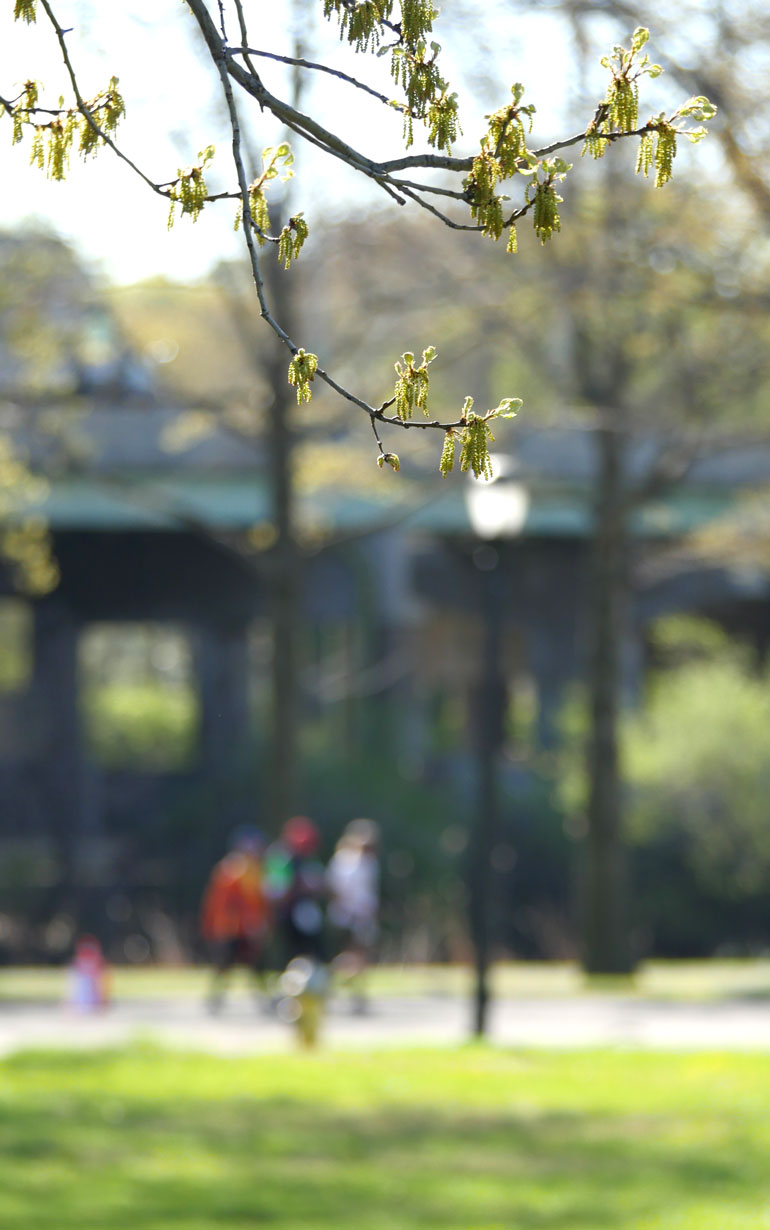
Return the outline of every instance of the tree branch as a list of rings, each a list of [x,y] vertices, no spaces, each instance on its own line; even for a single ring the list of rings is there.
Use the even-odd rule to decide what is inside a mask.
[[[111,137],[96,122],[81,94],[76,76],[69,54],[65,38],[66,32],[59,23],[48,0],[40,1],[55,31],[62,55],[70,80],[78,108],[92,129],[101,139],[123,161],[155,192],[165,197],[169,196],[160,186],[153,181],[122,151]]]
[[[301,58],[283,55],[250,47],[242,47],[238,49],[228,49],[229,54],[238,54],[256,56],[273,60],[290,66],[327,73],[369,94],[392,109],[401,112],[401,107],[393,108],[393,101],[385,95],[343,71],[315,62],[309,61]]]

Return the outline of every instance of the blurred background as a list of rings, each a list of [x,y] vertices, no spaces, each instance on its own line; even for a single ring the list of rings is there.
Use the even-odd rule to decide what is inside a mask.
[[[0,961],[65,964],[80,932],[95,933],[113,964],[186,963],[203,957],[197,919],[205,879],[236,825],[255,821],[270,837],[296,811],[319,823],[325,857],[352,816],[373,816],[382,828],[383,960],[581,959],[590,971],[623,972],[644,958],[761,954],[770,947],[770,679],[770,526],[765,495],[770,477],[768,62],[770,22],[761,5],[684,5],[644,15],[666,74],[643,113],[702,92],[721,106],[706,146],[680,151],[674,181],[659,193],[632,175],[636,150],[620,148],[568,178],[560,234],[546,250],[524,234],[516,257],[406,210],[389,212],[363,190],[320,186],[309,156],[274,211],[305,209],[312,237],[291,274],[272,277],[277,317],[342,381],[376,404],[389,394],[395,357],[434,343],[432,407],[450,418],[467,392],[481,408],[520,395],[524,410],[497,433],[494,483],[440,478],[435,433],[390,433],[402,470],[379,472],[367,421],[320,388],[301,410],[285,383],[286,361],[261,323],[229,216],[165,232],[164,208],[104,155],[60,186],[26,168],[26,153],[3,147],[0,164],[11,185],[0,216],[0,530]],[[597,58],[640,20],[624,4],[490,7],[482,20],[459,4],[445,15],[447,56],[481,116],[523,76],[543,141],[581,129],[605,87]],[[223,128],[191,33],[162,92],[130,64],[177,21],[179,4],[100,21],[92,3],[72,4],[73,43],[89,73],[119,71],[128,106],[125,140],[172,174]],[[339,50],[298,5],[292,28],[274,32],[322,58]],[[1,56],[14,80],[32,33],[20,30]],[[477,53],[458,53],[469,20],[480,21]],[[187,131],[179,77],[196,97]],[[317,85],[303,106],[335,107]],[[128,63],[114,66],[116,33]],[[275,137],[254,127],[257,150]]]

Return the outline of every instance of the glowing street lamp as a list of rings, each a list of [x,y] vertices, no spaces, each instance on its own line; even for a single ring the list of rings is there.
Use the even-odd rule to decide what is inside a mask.
[[[514,459],[506,456],[492,456],[493,477],[487,481],[471,478],[465,492],[465,505],[472,528],[476,536],[487,541],[518,536],[525,526],[530,506],[530,498],[528,490],[517,477],[519,467]]]

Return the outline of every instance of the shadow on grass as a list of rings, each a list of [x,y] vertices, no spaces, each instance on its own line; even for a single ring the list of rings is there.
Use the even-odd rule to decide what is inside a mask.
[[[0,1224],[31,1230],[199,1230],[225,1225],[231,1230],[262,1225],[288,1230],[359,1230],[577,1230],[622,1230],[667,1211],[661,1225],[697,1226],[696,1210],[745,1203],[748,1210],[770,1200],[766,1146],[748,1130],[739,1113],[705,1124],[692,1114],[542,1113],[524,1104],[496,1112],[386,1105],[335,1111],[311,1098],[232,1096],[222,1100],[131,1097],[79,1091],[75,1082],[71,1094],[0,1097]],[[95,1063],[91,1055],[56,1056],[75,1076]]]

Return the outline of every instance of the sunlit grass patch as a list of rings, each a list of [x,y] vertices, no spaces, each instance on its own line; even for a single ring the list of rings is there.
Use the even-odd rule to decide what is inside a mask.
[[[139,1047],[119,1052],[18,1054],[0,1065],[0,1224],[31,1230],[198,1230],[224,1225],[233,1230],[264,1224],[282,1230],[352,1230],[364,1225],[379,1230],[527,1230],[662,1230],[681,1225],[691,1230],[766,1229],[770,1221],[770,1056],[712,1054],[680,1055],[627,1052],[534,1053],[470,1046],[456,1050],[274,1056],[225,1059]]]

